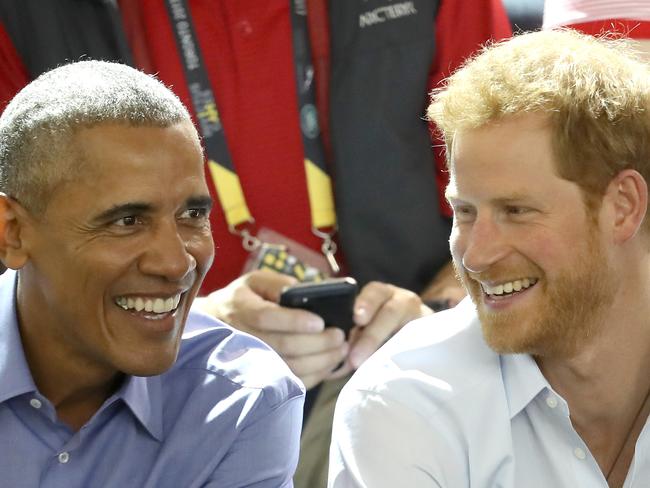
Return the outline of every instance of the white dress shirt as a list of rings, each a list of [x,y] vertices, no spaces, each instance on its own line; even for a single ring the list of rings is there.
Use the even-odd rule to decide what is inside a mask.
[[[607,488],[607,483],[596,461],[570,422],[568,405],[551,387],[529,355],[498,355],[485,344],[473,304],[467,299],[454,309],[418,320],[408,325],[365,363],[343,389],[336,407],[330,456],[329,488],[359,487],[378,488],[414,487],[531,488],[568,487]],[[650,488],[650,422],[647,422],[637,442],[635,453],[624,488]]]

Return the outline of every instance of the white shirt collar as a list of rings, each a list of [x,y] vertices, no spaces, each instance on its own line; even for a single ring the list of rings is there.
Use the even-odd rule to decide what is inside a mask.
[[[538,366],[533,357],[527,354],[506,354],[500,356],[501,368],[507,401],[511,420],[531,403],[539,393],[545,390],[551,390],[550,384],[542,374]]]

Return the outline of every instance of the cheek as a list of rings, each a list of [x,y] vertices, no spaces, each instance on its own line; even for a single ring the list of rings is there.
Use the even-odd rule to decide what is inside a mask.
[[[214,248],[214,244],[211,232],[209,229],[197,235],[193,236],[193,238],[188,241],[187,248],[188,252],[196,259],[198,268],[201,270],[202,274],[205,274],[212,264],[215,252]]]
[[[553,274],[556,270],[560,270],[572,265],[573,258],[580,249],[581,251],[586,244],[584,234],[578,238],[572,231],[566,229],[562,231],[532,232],[520,236],[518,248],[519,252],[546,272]]]

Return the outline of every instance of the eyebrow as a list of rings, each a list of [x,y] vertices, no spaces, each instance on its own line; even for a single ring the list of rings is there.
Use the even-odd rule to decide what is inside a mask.
[[[507,196],[492,198],[489,202],[500,204],[507,204],[515,202],[519,202],[529,200],[531,199],[531,195],[528,193],[513,193]],[[464,201],[464,199],[460,197],[456,194],[449,191],[445,191],[445,198],[448,200],[455,200]]]
[[[208,210],[212,209],[214,203],[212,198],[206,195],[204,196],[197,196],[188,198],[186,202],[186,207],[191,208],[195,207],[204,208]]]
[[[517,194],[513,194],[509,196],[505,197],[497,198],[493,199],[492,202],[499,205],[510,205],[516,203],[520,203],[532,200],[531,199],[530,195],[522,193]]]
[[[154,210],[154,206],[148,203],[142,202],[130,202],[127,203],[115,205],[104,211],[98,215],[92,220],[95,222],[106,222],[118,219],[125,216],[132,215],[140,215],[145,213],[149,213]],[[185,208],[192,208],[196,207],[210,210],[213,205],[213,199],[207,195],[189,197],[185,203]]]

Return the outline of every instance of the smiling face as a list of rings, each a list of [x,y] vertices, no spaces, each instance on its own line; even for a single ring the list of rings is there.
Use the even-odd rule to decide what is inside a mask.
[[[612,302],[618,283],[611,268],[595,216],[587,212],[579,186],[557,176],[552,158],[551,131],[541,116],[528,114],[456,134],[453,146],[450,183],[446,193],[454,211],[454,223],[450,241],[455,267],[476,306],[486,340],[493,349],[502,353],[529,353],[539,355],[571,355],[598,333],[600,312]]]
[[[26,351],[35,350],[77,368],[90,368],[145,376],[162,373],[175,361],[189,308],[212,261],[214,252],[208,217],[211,202],[204,177],[201,148],[190,121],[163,128],[105,124],[79,130],[72,143],[82,162],[77,175],[58,186],[43,216],[27,216],[22,238],[28,258],[19,275],[18,303],[23,341],[27,343]]]

